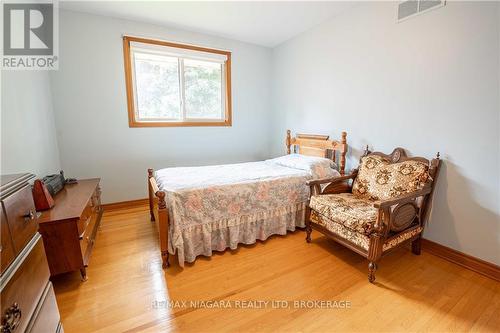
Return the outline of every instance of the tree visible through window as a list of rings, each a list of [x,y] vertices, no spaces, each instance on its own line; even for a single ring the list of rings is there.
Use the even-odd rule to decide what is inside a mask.
[[[199,47],[124,36],[125,65],[129,114],[129,126],[134,127],[161,126],[231,126],[230,52]]]

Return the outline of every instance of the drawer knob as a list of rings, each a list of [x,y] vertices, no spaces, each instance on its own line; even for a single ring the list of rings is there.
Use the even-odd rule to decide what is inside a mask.
[[[13,303],[5,312],[4,317],[3,315],[0,330],[1,333],[9,333],[14,332],[19,325],[21,319],[22,313],[17,303]]]
[[[23,216],[25,218],[26,222],[27,220],[31,220],[35,219],[36,213],[32,210],[31,209],[28,213]]]

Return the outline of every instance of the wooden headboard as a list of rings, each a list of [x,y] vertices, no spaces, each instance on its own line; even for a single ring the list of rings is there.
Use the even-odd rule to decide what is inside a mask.
[[[298,134],[294,137],[291,137],[291,131],[287,130],[286,142],[287,150],[287,154],[291,154],[291,146],[294,146],[295,153],[298,147],[298,153],[304,155],[331,158],[336,163],[338,163],[339,171],[341,175],[345,175],[345,165],[347,149],[348,147],[346,138],[348,133],[342,132],[340,141],[329,140],[329,136],[325,135],[309,134]],[[339,154],[338,162],[336,155]]]

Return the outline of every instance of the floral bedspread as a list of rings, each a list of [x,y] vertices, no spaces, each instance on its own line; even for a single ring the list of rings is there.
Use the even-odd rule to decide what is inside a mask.
[[[180,265],[183,266],[185,261],[193,262],[198,255],[210,256],[213,251],[222,251],[228,248],[235,249],[239,243],[252,244],[258,239],[263,240],[274,234],[284,235],[289,230],[294,231],[296,226],[304,227],[304,209],[310,192],[305,182],[313,177],[309,172],[264,161],[246,163],[199,167],[168,168],[156,171],[155,176],[160,189],[165,192],[169,214],[170,227],[169,234],[169,252],[173,254],[177,252]]]

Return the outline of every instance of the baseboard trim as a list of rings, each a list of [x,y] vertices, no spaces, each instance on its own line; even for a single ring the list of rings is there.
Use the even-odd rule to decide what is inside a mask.
[[[480,259],[455,250],[450,248],[426,239],[422,239],[422,249],[434,255],[483,275],[495,280],[500,281],[500,267],[494,264]]]
[[[143,206],[148,204],[149,200],[146,198],[142,199],[139,199],[126,201],[111,203],[103,204],[102,207],[105,211],[120,210],[118,209],[133,208]]]

